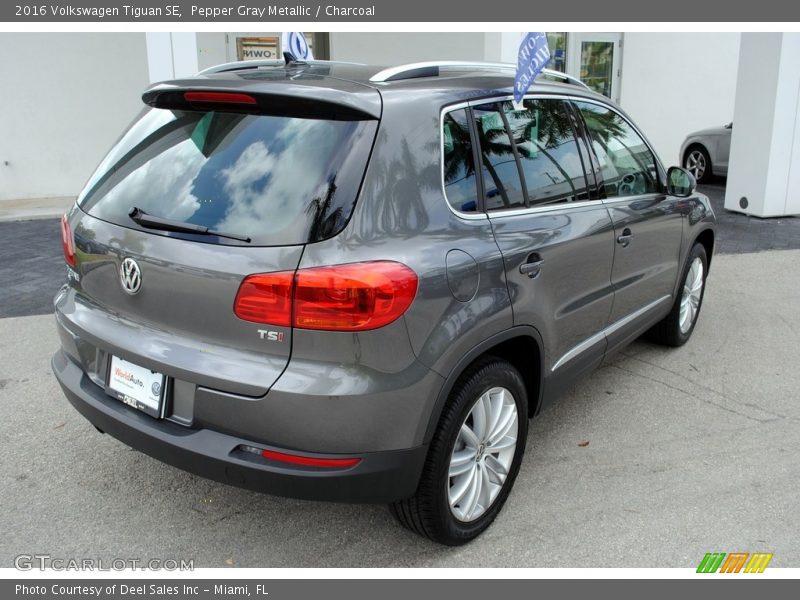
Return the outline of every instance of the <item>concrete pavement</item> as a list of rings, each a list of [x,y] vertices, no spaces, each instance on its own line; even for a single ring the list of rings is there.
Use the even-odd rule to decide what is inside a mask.
[[[97,433],[64,399],[50,371],[49,360],[58,343],[51,315],[0,319],[0,446],[4,450],[0,470],[0,566],[11,566],[15,554],[44,552],[60,557],[193,558],[196,566],[333,567],[389,566],[520,567],[696,567],[706,552],[774,551],[773,567],[800,567],[800,368],[800,250],[715,256],[700,320],[689,344],[674,351],[639,341],[580,384],[531,423],[528,450],[516,486],[498,520],[482,537],[465,547],[450,550],[421,539],[396,525],[385,507],[340,505],[291,500],[257,494],[197,478],[131,450],[110,437]]]

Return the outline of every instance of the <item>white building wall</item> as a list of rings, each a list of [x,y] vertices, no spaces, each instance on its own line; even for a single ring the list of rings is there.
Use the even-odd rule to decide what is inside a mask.
[[[0,79],[3,83],[0,97],[0,200],[75,195],[80,189],[125,126],[142,108],[140,94],[148,84],[147,56],[144,33],[1,33],[0,38]]]
[[[688,133],[710,127],[723,125],[733,120],[740,41],[740,33],[644,33],[624,33],[620,104],[643,130],[666,166],[679,164],[679,153],[681,144]]]
[[[486,51],[485,34],[481,32],[425,33],[386,32],[378,33],[332,32],[330,36],[331,60],[362,62],[378,65],[390,65],[429,60],[486,60],[485,55]]]

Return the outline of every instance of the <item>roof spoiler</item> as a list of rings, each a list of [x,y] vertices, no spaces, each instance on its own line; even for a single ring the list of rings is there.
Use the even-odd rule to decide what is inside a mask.
[[[217,85],[204,85],[204,81],[187,80],[158,84],[146,90],[142,96],[142,101],[150,107],[172,110],[197,110],[248,113],[301,118],[349,121],[380,119],[381,113],[380,97],[371,98],[363,95],[345,94],[323,87],[312,87],[285,82],[272,82],[267,86],[256,88],[235,82],[239,85],[218,85],[224,82],[211,80],[206,83]],[[263,87],[272,88],[265,91]]]
[[[265,68],[283,68],[290,65],[302,66],[303,65],[351,65],[364,66],[360,63],[341,61],[313,60],[303,61],[291,60],[285,55],[284,60],[275,59],[267,60],[252,60],[231,62],[213,66],[196,73],[200,76],[218,73]]]

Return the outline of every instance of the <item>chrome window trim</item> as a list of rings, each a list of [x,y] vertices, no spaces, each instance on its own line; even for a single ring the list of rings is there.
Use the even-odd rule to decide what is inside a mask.
[[[604,205],[601,200],[588,200],[586,201],[581,201],[551,204],[543,204],[527,208],[491,211],[486,213],[491,221],[500,218],[551,212],[569,209],[577,209],[591,207],[599,207]]]
[[[444,147],[444,119],[447,114],[470,107],[470,102],[462,102],[460,103],[446,106],[441,109],[439,121],[439,134],[440,142],[439,146],[440,152],[440,183],[443,197],[448,208],[455,215],[460,218],[467,220],[488,220],[488,216],[486,212],[480,212],[476,210],[474,213],[465,213],[454,208],[448,200],[446,190],[444,179],[445,164]],[[476,181],[476,204],[478,199],[477,180]],[[477,168],[475,176],[477,179]]]
[[[492,219],[504,216],[516,216],[530,214],[538,212],[548,212],[559,209],[578,208],[589,206],[598,206],[603,203],[599,200],[593,200],[570,203],[564,203],[548,205],[543,204],[527,208],[469,213],[465,213],[454,208],[447,199],[444,181],[444,143],[443,128],[444,118],[447,113],[457,110],[498,102],[513,101],[513,95],[502,95],[484,99],[467,101],[445,106],[440,110],[439,136],[440,140],[440,181],[445,202],[452,213],[461,218],[471,220],[482,219]],[[523,99],[543,99],[572,100],[571,96],[564,94],[542,93],[530,93],[525,95]]]
[[[671,300],[671,295],[665,295],[618,320],[592,336],[581,342],[569,350],[556,361],[551,368],[551,373],[587,350],[605,338],[641,316],[654,309],[667,300]]]

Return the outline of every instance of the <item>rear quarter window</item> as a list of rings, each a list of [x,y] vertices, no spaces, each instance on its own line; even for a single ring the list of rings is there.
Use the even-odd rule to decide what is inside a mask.
[[[152,215],[203,226],[216,231],[251,238],[251,246],[293,245],[324,240],[340,232],[352,213],[377,128],[377,121],[332,120],[235,113],[148,109],[107,155],[77,200],[82,209],[94,217],[130,228],[141,228],[127,216],[132,207],[137,207]],[[150,233],[195,239],[192,234],[146,230]],[[198,241],[237,244],[229,239],[197,237]]]

